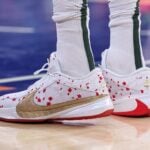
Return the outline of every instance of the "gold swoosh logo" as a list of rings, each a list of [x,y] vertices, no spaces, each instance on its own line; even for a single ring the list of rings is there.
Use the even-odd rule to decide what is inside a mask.
[[[81,105],[90,103],[96,101],[101,98],[106,96],[108,95],[103,95],[90,97],[82,98],[77,100],[73,100],[56,104],[52,104],[51,106],[40,106],[34,103],[34,97],[37,91],[34,91],[21,101],[20,102],[17,106],[16,109],[17,114],[21,117],[24,118],[33,118],[45,116],[60,112],[71,108],[76,107]]]

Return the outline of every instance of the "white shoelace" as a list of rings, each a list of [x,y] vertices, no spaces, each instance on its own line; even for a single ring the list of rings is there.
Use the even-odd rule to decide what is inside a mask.
[[[43,72],[46,72],[47,74],[49,67],[50,69],[50,59],[47,59],[47,63],[46,63],[41,67],[42,68],[34,72],[34,75],[38,75]]]
[[[42,73],[42,72],[46,72],[46,75],[45,75],[40,79],[28,87],[28,89],[36,88],[36,87],[40,86],[40,83],[48,77],[48,71],[50,67],[50,59],[47,59],[47,63],[46,63],[41,67],[42,68],[34,72],[34,75],[38,75]]]

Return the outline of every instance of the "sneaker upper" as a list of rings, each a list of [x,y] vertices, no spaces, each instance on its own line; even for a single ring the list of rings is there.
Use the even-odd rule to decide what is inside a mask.
[[[35,75],[40,73],[44,71],[46,71],[47,73],[47,74],[43,76],[40,80],[37,81],[33,84],[29,86],[26,90],[14,93],[4,95],[0,97],[0,108],[5,108],[14,107],[18,104],[22,97],[23,99],[25,96],[26,95],[30,92],[28,91],[32,91],[37,89],[42,86],[45,80],[47,80],[48,76],[48,71],[49,73],[51,69],[52,71],[53,67],[52,64],[55,62],[53,62],[56,57],[56,54],[54,53],[53,52],[51,56],[49,61],[49,59],[47,59],[47,63],[43,65],[43,67],[39,70],[34,73]],[[51,60],[51,64],[50,62]]]
[[[94,69],[93,71],[83,77],[79,78],[69,77],[71,76],[66,75],[61,72],[61,68],[54,52],[51,56],[50,61],[48,65],[47,73],[43,78],[36,82],[32,85],[26,90],[25,91],[11,94],[8,94],[0,97],[0,104],[1,108],[5,108],[16,107],[20,102],[20,104],[24,102],[24,100],[33,98],[33,103],[37,105],[38,106],[49,106],[53,104],[66,102],[67,101],[75,100],[79,100],[86,97],[90,97],[101,96],[99,97],[105,96],[109,96],[108,91],[101,69],[99,68]],[[44,70],[43,68],[42,70],[38,70],[40,71]],[[26,109],[28,109],[27,106]]]
[[[60,73],[55,73],[51,75],[49,75],[49,79],[39,88],[35,95],[35,100],[34,102],[39,105],[44,106],[52,104],[60,103],[71,100],[78,100],[85,97],[99,96],[102,95],[108,95],[108,91],[103,77],[99,69],[96,69],[90,73],[86,76],[79,79],[80,78],[73,78],[64,74]]]
[[[105,78],[106,82],[111,98],[112,99],[114,104],[120,103],[122,100],[137,99],[141,99],[145,100],[145,104],[146,102],[149,107],[150,105],[150,101],[148,100],[150,96],[150,68],[146,67],[141,68],[137,70],[130,74],[126,75],[120,75],[115,73],[108,69],[107,69],[105,61],[106,59],[106,54],[103,53],[102,66],[103,74]]]
[[[136,98],[149,97],[150,95],[150,69],[148,68],[142,68],[127,76],[120,76],[114,73],[109,70],[105,69],[103,71],[110,95],[111,95],[111,99],[115,102],[114,103],[118,101],[116,100],[127,99]]]

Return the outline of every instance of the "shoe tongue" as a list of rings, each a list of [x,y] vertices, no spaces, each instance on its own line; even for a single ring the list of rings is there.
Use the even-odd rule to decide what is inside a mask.
[[[61,70],[59,62],[56,55],[56,52],[53,52],[50,56],[50,60],[49,64],[50,62],[48,69],[48,73],[52,73],[50,74],[57,72],[61,72]]]

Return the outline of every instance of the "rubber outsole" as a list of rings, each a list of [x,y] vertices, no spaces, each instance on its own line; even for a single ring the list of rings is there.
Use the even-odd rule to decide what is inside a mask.
[[[121,116],[130,117],[145,117],[150,116],[150,110],[147,105],[146,105],[140,100],[136,99],[137,105],[136,109],[132,111],[124,112],[113,112],[113,115]]]
[[[58,121],[71,120],[82,120],[93,119],[100,118],[104,117],[109,116],[113,113],[113,109],[109,109],[111,110],[108,110],[102,113],[96,115],[90,116],[77,117],[69,118],[60,118],[46,119],[34,120],[20,119],[12,119],[0,118],[0,122],[1,121],[16,123],[37,123],[52,122]]]

